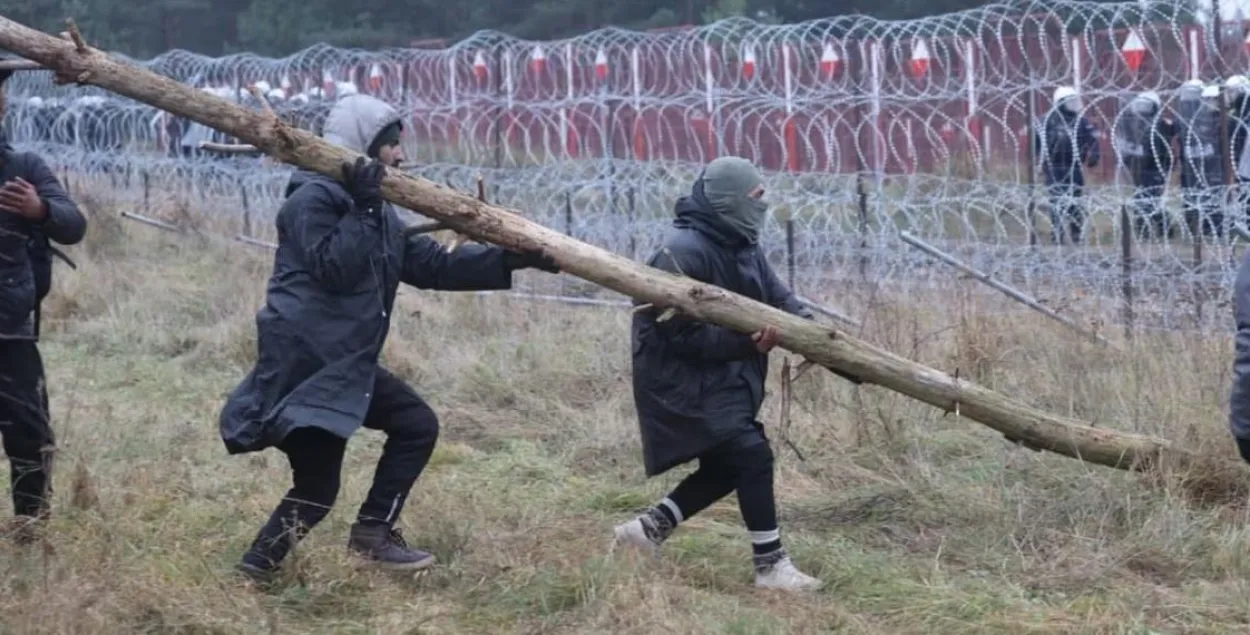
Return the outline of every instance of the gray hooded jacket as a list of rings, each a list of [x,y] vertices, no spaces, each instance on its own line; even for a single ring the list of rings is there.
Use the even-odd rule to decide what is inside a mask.
[[[429,236],[419,235],[404,239],[395,209],[388,203],[378,219],[357,213],[351,196],[340,182],[312,172],[298,171],[292,176],[277,218],[278,245],[264,307],[257,313],[258,357],[254,368],[231,393],[219,417],[220,434],[230,454],[257,451],[280,443],[293,429],[315,426],[347,439],[363,423],[371,401],[380,352],[388,332],[395,297],[400,281],[418,288],[453,291],[510,289],[512,271],[505,265],[504,250],[495,246],[466,245],[449,254]],[[339,100],[326,120],[323,138],[363,154],[379,131],[400,117],[392,107],[370,96],[358,95]]]

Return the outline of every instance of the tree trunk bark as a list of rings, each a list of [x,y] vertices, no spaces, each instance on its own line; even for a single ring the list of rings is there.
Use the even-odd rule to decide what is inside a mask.
[[[516,250],[541,250],[556,260],[564,271],[658,307],[654,310],[674,309],[690,317],[748,334],[770,324],[781,332],[781,346],[827,368],[894,391],[979,422],[1024,445],[1119,469],[1145,470],[1162,463],[1189,465],[1202,458],[1161,439],[1089,426],[1072,419],[1052,415],[1021,402],[883,350],[836,329],[806,320],[716,287],[654,269],[548,229],[509,211],[420,178],[391,171],[382,183],[385,198],[438,221],[461,234]],[[0,46],[54,70],[61,81],[95,85],[228,133],[283,161],[339,179],[341,165],[357,156],[308,132],[279,122],[272,113],[249,110],[159,75],[115,59],[98,50],[36,31],[0,16]]]

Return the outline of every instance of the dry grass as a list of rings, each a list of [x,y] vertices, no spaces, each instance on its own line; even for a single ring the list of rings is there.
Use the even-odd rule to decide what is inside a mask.
[[[431,400],[442,418],[445,436],[402,519],[407,535],[439,556],[439,568],[413,578],[355,570],[343,551],[347,526],[368,485],[383,437],[365,430],[350,444],[340,505],[298,551],[290,578],[273,594],[244,590],[229,577],[231,566],[288,485],[285,459],[277,452],[228,458],[216,434],[217,409],[254,357],[253,314],[262,301],[270,254],[247,246],[168,234],[118,218],[115,204],[91,200],[92,224],[86,245],[73,249],[81,270],[58,269],[57,289],[47,303],[45,350],[60,446],[50,549],[21,550],[0,541],[0,631],[19,633],[1141,633],[1246,632],[1250,623],[1250,533],[1242,501],[1198,504],[1170,479],[1154,480],[1012,447],[989,430],[878,388],[855,389],[831,376],[812,372],[796,383],[792,440],[806,461],[778,443],[782,532],[801,566],[830,582],[822,593],[804,598],[757,592],[750,587],[749,551],[732,496],[683,527],[657,563],[608,552],[611,526],[664,493],[682,474],[643,479],[628,380],[627,312],[404,290],[384,361]],[[907,300],[833,289],[830,296],[867,319],[863,336],[898,353],[977,380],[1042,407],[1112,427],[1162,435],[1225,458],[1232,454],[1224,420],[1230,339],[1146,334],[1128,355],[1112,355],[1033,315],[1003,315],[1000,301],[973,292]],[[763,416],[776,433],[778,399],[772,395]]]

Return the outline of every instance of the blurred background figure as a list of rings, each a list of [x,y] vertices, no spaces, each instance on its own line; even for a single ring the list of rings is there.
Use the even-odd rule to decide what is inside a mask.
[[[1242,167],[1246,162],[1241,158],[1245,151],[1247,138],[1250,131],[1250,99],[1250,78],[1239,74],[1231,77],[1225,82],[1226,100],[1228,111],[1228,120],[1229,150],[1232,158],[1236,193],[1236,202],[1233,209],[1240,213],[1241,222],[1250,222],[1250,177],[1242,176]]]
[[[1116,121],[1113,141],[1120,163],[1129,174],[1134,187],[1131,209],[1135,234],[1142,239],[1154,236],[1172,238],[1176,231],[1162,204],[1162,196],[1173,165],[1172,139],[1175,135],[1175,123],[1163,116],[1161,98],[1155,91],[1146,91],[1132,98]]]
[[[1100,154],[1096,132],[1089,120],[1081,114],[1082,105],[1077,91],[1072,86],[1061,86],[1054,91],[1052,108],[1035,127],[1034,152],[1039,159],[1047,189],[1054,244],[1063,244],[1066,235],[1074,244],[1082,240],[1085,223],[1085,214],[1080,202],[1085,182],[1083,166],[1096,167]]]
[[[1223,218],[1219,203],[1224,192],[1224,160],[1220,153],[1221,117],[1218,101],[1219,85],[1206,86],[1199,80],[1189,80],[1182,85],[1178,93],[1178,135],[1180,148],[1182,197],[1186,224],[1196,236],[1199,231],[1204,235],[1223,235]]]

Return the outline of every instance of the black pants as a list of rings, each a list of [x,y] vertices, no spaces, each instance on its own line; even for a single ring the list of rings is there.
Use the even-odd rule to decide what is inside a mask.
[[[50,424],[43,364],[36,342],[27,340],[0,340],[0,435],[3,439],[3,446],[10,463],[11,489],[15,515],[37,516],[47,512],[51,485],[50,475],[54,438]]]
[[[1250,465],[1250,439],[1234,438],[1240,455],[1243,461]]]
[[[437,442],[439,423],[432,409],[410,387],[384,369],[378,369],[371,403],[364,422],[365,427],[386,432],[387,439],[376,469],[372,486],[358,513],[357,523],[392,525],[398,519],[411,489],[428,462]],[[275,566],[285,558],[291,547],[326,516],[334,504],[340,488],[340,475],[347,439],[317,428],[301,428],[290,433],[278,447],[287,455],[293,478],[293,485],[259,533],[244,561],[255,566],[267,568]]]
[[[1162,203],[1162,197],[1165,187],[1165,181],[1162,174],[1152,171],[1139,179],[1134,191],[1131,205],[1133,224],[1136,235],[1141,239],[1170,238],[1176,234]]]
[[[1223,203],[1225,194],[1221,186],[1206,187],[1196,186],[1182,190],[1182,202],[1187,226],[1194,235],[1223,237],[1225,233],[1223,209]]]
[[[1079,184],[1058,182],[1047,185],[1047,190],[1050,208],[1049,212],[1052,226],[1052,242],[1057,245],[1069,241],[1073,244],[1079,243],[1083,238],[1085,223],[1085,213],[1081,203],[1083,188]]]
[[[680,509],[684,518],[690,518],[732,492],[737,491],[740,511],[749,532],[765,532],[777,529],[776,506],[774,492],[774,455],[760,425],[756,424],[757,430],[722,443],[699,457],[699,468],[682,481],[668,496]]]

